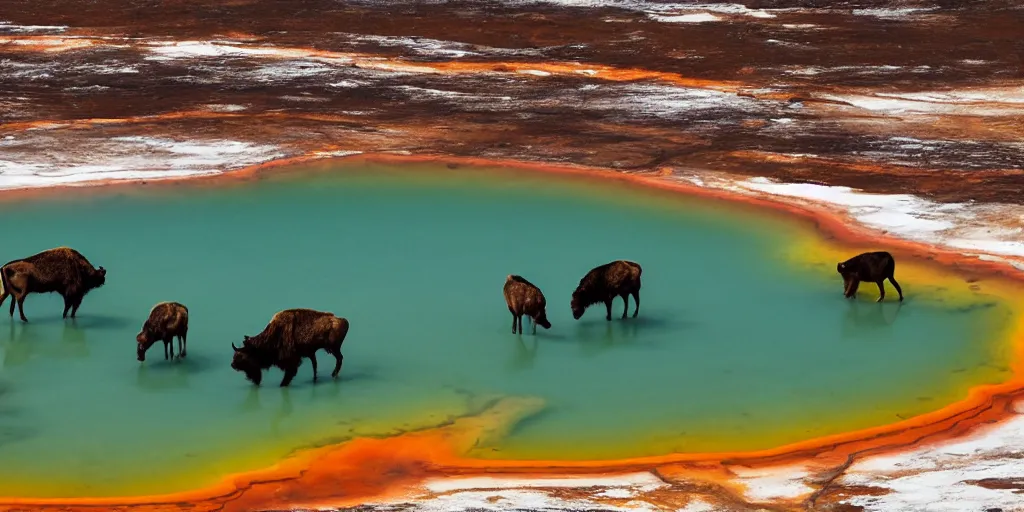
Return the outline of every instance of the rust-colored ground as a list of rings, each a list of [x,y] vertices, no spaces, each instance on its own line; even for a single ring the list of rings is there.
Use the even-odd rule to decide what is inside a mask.
[[[105,151],[90,145],[119,136],[230,140],[277,145],[287,157],[327,150],[393,151],[575,163],[622,170],[644,170],[665,166],[858,187],[870,192],[917,193],[943,202],[974,201],[1019,203],[1024,192],[1021,140],[1024,130],[1020,25],[1024,25],[1024,12],[1012,2],[868,3],[814,9],[795,1],[747,3],[750,9],[769,8],[770,18],[710,11],[721,19],[710,23],[661,23],[657,16],[674,14],[655,4],[617,7],[568,7],[550,4],[341,2],[317,0],[297,4],[280,0],[138,2],[101,0],[84,4],[50,1],[5,1],[1,21],[44,28],[0,30],[0,136],[14,136],[17,142],[0,147],[9,163],[59,163],[61,152],[87,151],[93,163],[103,163]],[[916,8],[932,9],[904,16],[877,16],[855,10]],[[897,106],[866,104],[908,93],[929,95]],[[945,92],[969,95],[962,102],[936,96]],[[199,43],[220,45],[218,50],[195,51]],[[184,44],[180,54],[160,52]]]

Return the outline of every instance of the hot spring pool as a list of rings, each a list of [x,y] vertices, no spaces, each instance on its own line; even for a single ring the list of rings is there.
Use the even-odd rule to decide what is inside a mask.
[[[846,301],[832,259],[792,258],[792,249],[809,236],[807,228],[762,213],[620,183],[495,170],[367,167],[330,173],[290,173],[239,185],[212,188],[190,185],[126,188],[0,205],[3,261],[60,245],[72,246],[109,271],[107,285],[87,296],[76,322],[62,321],[60,297],[33,295],[26,302],[27,326],[0,316],[0,494],[11,496],[91,496],[165,493],[208,485],[226,474],[268,466],[296,449],[340,441],[358,435],[386,435],[435,425],[478,411],[496,398],[509,395],[541,397],[547,408],[519,424],[504,439],[474,449],[470,456],[500,459],[606,459],[669,453],[754,450],[898,421],[963,399],[969,387],[1007,379],[1010,353],[1000,338],[1016,314],[1006,302],[981,295],[950,303],[926,284],[896,270],[908,301],[874,304],[875,287],[864,284],[858,301]],[[331,357],[320,356],[320,383],[313,385],[307,361],[288,390],[276,387],[282,374],[274,368],[258,390],[230,368],[231,344],[260,331],[275,312],[293,306],[329,310],[352,321],[340,381],[329,379]],[[620,300],[609,323],[600,304],[574,322],[568,305],[572,289],[589,268],[619,258],[637,260],[644,268],[640,317],[622,321]],[[166,300],[182,301],[191,311],[188,359],[165,363],[159,343],[141,364],[136,361],[134,337],[153,304]],[[507,274],[521,273],[547,295],[552,330],[516,336],[500,290]]]

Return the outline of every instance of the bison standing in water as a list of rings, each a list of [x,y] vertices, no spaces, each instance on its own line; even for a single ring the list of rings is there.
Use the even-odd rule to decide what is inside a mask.
[[[503,288],[503,293],[509,310],[513,317],[512,332],[522,334],[522,316],[525,314],[533,320],[533,334],[536,334],[536,328],[538,324],[546,329],[550,329],[551,325],[546,316],[546,300],[540,289],[519,275],[508,275]]]
[[[349,321],[329,313],[305,309],[290,309],[276,313],[262,332],[253,337],[245,336],[242,348],[232,346],[235,352],[231,365],[234,370],[243,372],[249,380],[258,386],[262,378],[262,370],[275,365],[286,373],[279,386],[288,386],[296,374],[303,358],[309,358],[313,368],[313,381],[317,381],[317,363],[314,352],[322,348],[337,358],[332,377],[337,377],[343,362],[341,347],[349,329]]]
[[[611,320],[612,303],[615,297],[621,297],[624,301],[624,309],[622,318],[626,318],[628,311],[628,296],[632,295],[636,303],[633,318],[637,316],[639,308],[639,293],[641,286],[641,277],[642,269],[640,265],[634,262],[623,260],[619,260],[594,268],[581,279],[578,286],[572,295],[571,306],[574,319],[579,320],[589,306],[601,302],[605,304],[607,309],[606,320]]]
[[[882,302],[885,296],[884,280],[888,279],[898,292],[900,302],[904,300],[901,288],[894,278],[895,261],[890,253],[883,251],[860,254],[846,261],[837,264],[837,270],[844,279],[844,297],[849,298],[855,297],[861,281],[875,282],[880,290],[880,296],[876,302]]]
[[[0,267],[0,306],[9,295],[13,297],[10,309],[10,317],[14,314],[15,305],[17,305],[21,320],[27,322],[23,309],[23,302],[28,294],[58,292],[64,299],[63,317],[67,318],[69,308],[74,319],[84,297],[89,292],[104,285],[106,272],[103,267],[95,268],[79,251],[66,247],[60,247],[41,252],[26,258],[12,261]]]
[[[148,318],[137,336],[137,357],[140,362],[145,360],[145,352],[157,341],[163,341],[165,360],[174,358],[174,350],[173,339],[177,336],[179,345],[178,358],[186,357],[188,323],[188,309],[182,304],[175,302],[162,302],[153,307]]]

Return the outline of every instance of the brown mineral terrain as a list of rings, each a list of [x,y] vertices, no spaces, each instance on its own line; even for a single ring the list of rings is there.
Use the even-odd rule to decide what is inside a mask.
[[[612,170],[720,193],[779,202],[847,221],[853,228],[1024,271],[1024,3],[1008,1],[852,2],[769,0],[734,3],[673,3],[650,0],[453,1],[225,0],[5,0],[0,7],[0,190],[218,175],[279,163],[363,155],[458,162],[498,161]],[[392,461],[403,475],[383,483],[367,477],[346,480],[323,469],[384,451],[370,440],[304,456],[320,469],[284,481],[254,476],[242,484],[154,502],[50,503],[0,500],[0,509],[228,509],[365,506],[351,510],[935,510],[1024,510],[1024,412],[1018,383],[942,421],[867,447],[839,444],[789,454],[711,461],[666,460],[611,468],[520,468],[520,472],[443,464],[421,443],[431,435],[451,439],[451,429],[403,436],[411,451]],[[361,490],[350,496],[324,489]]]

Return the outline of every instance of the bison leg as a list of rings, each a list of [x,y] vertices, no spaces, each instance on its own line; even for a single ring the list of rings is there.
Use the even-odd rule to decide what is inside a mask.
[[[77,312],[80,306],[82,301],[82,297],[74,297],[73,301],[71,313],[71,318],[76,318]]]
[[[859,288],[860,280],[858,279],[851,279],[847,288],[846,293],[846,298],[855,298],[857,292]]]
[[[64,299],[64,308],[62,316],[62,318],[66,319],[68,314],[68,312],[71,307],[71,302],[67,297],[63,297]]]
[[[24,322],[28,322],[28,321],[24,314],[23,308],[23,304],[27,294],[24,294],[17,298],[17,303],[20,319]],[[14,302],[12,302],[12,316],[13,314],[13,310]]]
[[[338,375],[342,366],[343,360],[343,356],[340,351],[340,346],[331,351],[332,355],[336,358],[336,364],[334,369],[332,373],[332,378],[336,378]]]
[[[881,302],[884,300],[885,294],[884,284],[884,280],[880,280],[876,282],[876,283],[879,289],[880,295],[880,297],[875,301],[877,302]]]
[[[518,328],[518,334],[522,334],[523,330],[522,325],[522,319],[523,315],[517,315],[516,320]]]
[[[628,315],[628,307],[629,297],[628,293],[625,293],[621,295],[621,297],[624,301],[624,308],[622,316],[622,319],[626,319]]]
[[[295,376],[298,370],[297,366],[290,366],[285,372],[284,376],[280,384],[280,387],[287,387]]]
[[[902,291],[900,285],[897,283],[892,274],[888,277],[888,280],[892,283],[894,287],[897,291],[899,295],[899,300],[902,302],[904,298],[903,297]],[[3,302],[1,301],[0,301],[1,304]]]
[[[611,320],[611,316],[613,301],[612,299],[609,299],[605,301],[606,309],[606,320],[609,321]]]
[[[179,350],[179,357],[183,358],[186,356],[187,348],[187,330],[184,330],[179,337],[179,343],[180,341]]]
[[[12,300],[10,307],[10,311],[9,312],[11,317],[13,317],[17,303],[17,297],[13,297]]]
[[[513,322],[512,323],[512,331],[514,335],[517,331],[517,316],[510,306],[509,310],[512,315]]]
[[[632,292],[632,295],[634,299],[635,307],[633,315],[632,314],[633,318],[636,318],[638,314],[640,301],[639,294],[639,290],[637,290]]]
[[[317,382],[317,362],[316,358],[315,353],[309,356],[311,363],[313,371],[313,383]]]

